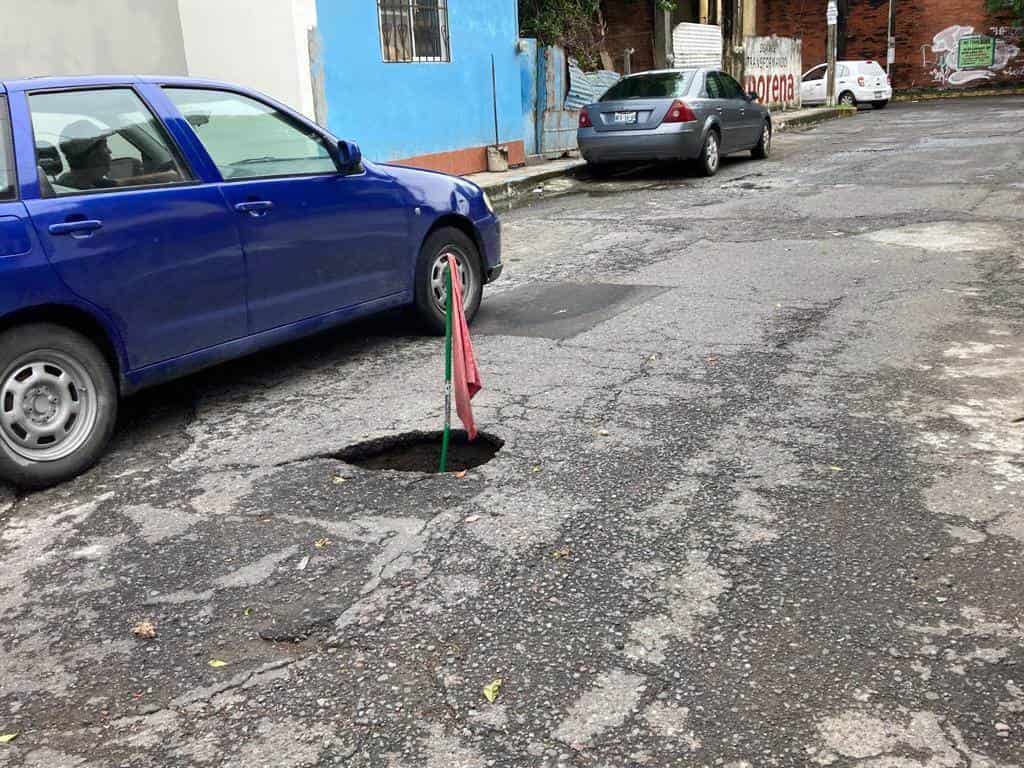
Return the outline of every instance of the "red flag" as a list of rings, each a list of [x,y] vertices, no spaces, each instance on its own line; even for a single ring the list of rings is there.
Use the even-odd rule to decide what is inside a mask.
[[[478,434],[472,413],[471,399],[483,388],[476,362],[465,313],[461,281],[456,259],[450,255],[448,257],[451,274],[453,316],[452,321],[453,349],[453,383],[457,414],[465,427],[469,440],[474,440]]]

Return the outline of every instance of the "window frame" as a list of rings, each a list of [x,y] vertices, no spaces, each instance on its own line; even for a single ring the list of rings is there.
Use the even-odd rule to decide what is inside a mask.
[[[718,79],[718,71],[709,71],[705,73],[704,86],[704,93],[706,98],[719,100],[723,100],[726,98],[723,94],[713,95],[709,85],[712,81],[715,83],[715,90],[721,90],[721,85]]]
[[[826,79],[827,75],[827,64],[820,64],[805,72],[801,79],[801,83],[811,83]],[[816,72],[819,70],[823,71],[821,77],[815,77],[810,79],[806,79],[808,75]]]
[[[7,169],[10,176],[12,192],[10,197],[2,197],[2,188],[0,188],[0,203],[18,202],[21,198],[17,164],[17,157],[14,146],[13,121],[10,106],[9,95],[5,92],[0,92],[0,123],[1,125],[6,117],[6,128],[0,125],[0,146],[5,139],[7,143],[5,147],[0,147],[0,151],[5,155],[2,159],[8,163]]]
[[[191,132],[194,139],[219,177],[219,183],[229,184],[256,181],[326,177],[337,175],[352,176],[365,174],[365,168],[359,172],[346,173],[342,167],[337,152],[337,142],[332,136],[271,103],[254,95],[231,89],[209,85],[161,84],[159,88]],[[334,166],[334,171],[297,174],[277,174],[226,178],[198,133],[196,127],[189,123],[187,117],[176,103],[165,93],[169,90],[198,91],[232,94],[260,104],[282,116],[282,121],[294,128],[305,129],[318,137],[323,144]]]
[[[417,6],[425,0],[390,0],[396,3],[401,3],[401,7],[387,8],[383,5],[389,0],[376,0],[379,39],[381,50],[381,61],[386,64],[450,64],[453,60],[452,56],[449,0],[434,0],[439,21],[438,26],[438,40],[442,53],[441,57],[417,56],[416,43],[415,14]],[[405,11],[408,21],[409,38],[411,58],[387,59],[387,48],[384,37],[384,11]]]
[[[745,94],[739,82],[728,73],[720,71],[716,72],[720,85],[724,87],[728,86],[728,90],[735,90],[736,95],[732,96],[725,95],[721,98],[728,100],[745,100]]]
[[[36,95],[78,92],[90,92],[116,90],[130,91],[155,121],[169,150],[187,177],[178,182],[158,183],[138,185],[108,187],[88,190],[78,190],[50,195],[44,195],[42,184],[37,180],[39,199],[53,200],[92,195],[152,190],[173,189],[200,185],[202,181],[192,167],[186,154],[179,145],[157,111],[135,84],[130,82],[95,85],[82,85],[36,89],[25,92],[25,107],[32,140],[31,149],[33,161],[37,161],[37,141],[31,98]],[[33,162],[37,169],[40,164]]]

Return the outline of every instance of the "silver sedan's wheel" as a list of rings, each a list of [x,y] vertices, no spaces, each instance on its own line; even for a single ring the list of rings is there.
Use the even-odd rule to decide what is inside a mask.
[[[0,436],[11,451],[25,459],[35,462],[49,462],[63,459],[81,448],[95,427],[97,412],[94,381],[82,363],[70,356],[56,350],[43,349],[25,354],[7,367],[0,379]]]
[[[716,135],[712,132],[709,136],[706,158],[709,169],[716,171],[719,163],[719,149]]]
[[[772,133],[770,125],[766,122],[763,127],[762,132],[756,145],[752,148],[751,152],[754,158],[763,159],[768,157],[771,151]]]
[[[448,269],[448,257],[452,255],[456,260],[462,289],[464,310],[468,308],[477,289],[475,271],[470,267],[469,256],[453,245],[449,245],[438,254],[430,269],[430,284],[432,297],[441,313],[445,311],[447,299],[445,287],[445,273]]]
[[[712,176],[716,174],[720,163],[720,150],[718,134],[714,130],[710,130],[706,136],[698,163],[700,172],[707,176]]]

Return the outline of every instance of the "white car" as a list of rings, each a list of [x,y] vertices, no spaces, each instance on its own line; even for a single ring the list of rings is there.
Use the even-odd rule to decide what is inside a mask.
[[[871,103],[875,109],[885,108],[892,95],[892,88],[887,74],[876,61],[836,61],[836,99],[838,104],[856,107],[859,103]],[[824,104],[826,100],[827,84],[827,64],[820,64],[803,75],[801,86],[801,100],[804,105]]]

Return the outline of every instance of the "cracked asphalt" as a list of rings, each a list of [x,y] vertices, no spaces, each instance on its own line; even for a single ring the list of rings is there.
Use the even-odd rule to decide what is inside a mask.
[[[634,766],[1010,767],[1024,765],[1024,424],[1024,250],[1024,98],[905,103],[777,138],[772,160],[729,159],[710,181],[665,168],[546,185],[546,195],[505,215],[506,276],[486,294],[474,335],[485,388],[475,401],[478,425],[505,443],[494,460],[459,477],[365,470],[334,458],[348,446],[398,433],[437,429],[441,412],[440,341],[411,335],[399,317],[381,318],[206,372],[129,400],[111,454],[87,476],[47,492],[18,497],[0,488],[0,735],[0,764],[16,766],[345,766],[397,768],[604,768]],[[136,637],[132,628],[148,620],[156,637]],[[501,680],[493,703],[482,688]]]

